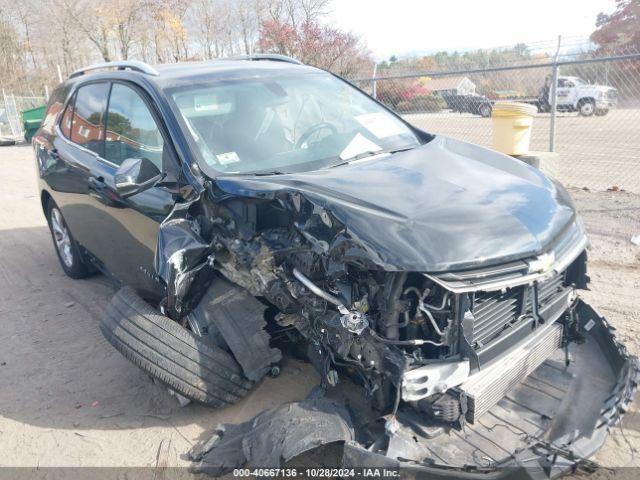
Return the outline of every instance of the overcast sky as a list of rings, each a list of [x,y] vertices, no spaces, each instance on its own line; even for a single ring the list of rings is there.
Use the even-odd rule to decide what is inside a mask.
[[[577,36],[588,36],[594,29],[597,14],[602,11],[611,12],[615,7],[615,0],[333,0],[329,21],[339,28],[361,35],[376,58],[385,59],[393,54],[400,55],[413,52],[429,53],[440,50],[464,50],[509,45],[517,43],[552,42],[559,34],[567,37],[569,42]]]

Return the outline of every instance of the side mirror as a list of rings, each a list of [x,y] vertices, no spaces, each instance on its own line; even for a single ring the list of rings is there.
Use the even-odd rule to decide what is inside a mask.
[[[116,190],[122,198],[126,198],[149,189],[165,177],[164,173],[160,172],[156,165],[146,158],[127,158],[117,169],[114,180]]]

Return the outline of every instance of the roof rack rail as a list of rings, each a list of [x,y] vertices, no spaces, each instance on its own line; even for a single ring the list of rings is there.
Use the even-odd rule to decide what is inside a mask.
[[[159,74],[157,70],[144,62],[138,61],[114,61],[110,62],[107,62],[91,65],[77,70],[72,73],[69,78],[74,78],[85,74],[91,71],[113,68],[120,70],[127,70],[125,69],[156,76]]]
[[[243,55],[223,58],[222,60],[241,60],[258,61],[262,60],[273,61],[277,61],[299,65],[305,65],[298,60],[288,56],[277,54],[251,54],[249,55]]]

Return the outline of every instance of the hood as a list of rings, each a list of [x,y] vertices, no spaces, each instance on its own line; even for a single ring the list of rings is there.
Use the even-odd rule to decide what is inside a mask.
[[[487,266],[539,254],[575,218],[575,212],[571,199],[563,188],[532,167],[512,158],[482,147],[444,137],[436,137],[427,144],[409,151],[365,159],[341,166],[310,172],[264,177],[218,177],[215,184],[226,193],[260,198],[301,196],[342,224],[344,232],[367,250],[376,264],[388,270],[435,272]],[[332,238],[319,239],[330,244]],[[299,205],[300,200],[290,202]]]

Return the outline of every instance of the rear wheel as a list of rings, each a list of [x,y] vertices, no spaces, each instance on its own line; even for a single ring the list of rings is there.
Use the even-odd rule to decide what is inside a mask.
[[[479,113],[482,117],[486,118],[490,117],[492,112],[492,108],[491,105],[487,104],[481,104],[478,108]]]
[[[84,278],[92,274],[93,270],[81,251],[80,247],[73,237],[60,210],[52,200],[49,200],[46,208],[46,216],[56,252],[64,272],[70,277],[76,279]]]
[[[588,99],[586,100],[581,100],[578,107],[579,114],[586,117],[591,116],[594,114],[595,110],[595,104],[593,100]]]
[[[595,115],[598,116],[604,116],[608,114],[609,113],[609,109],[596,109],[595,111]]]

